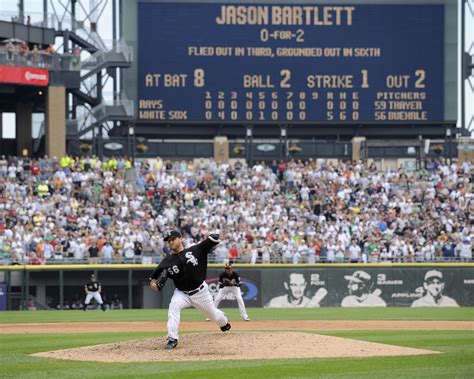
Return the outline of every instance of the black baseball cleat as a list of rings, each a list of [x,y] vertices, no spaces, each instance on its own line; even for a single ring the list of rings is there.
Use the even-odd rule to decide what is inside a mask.
[[[222,327],[220,327],[221,331],[224,332],[225,332],[231,329],[231,325],[228,323]]]
[[[166,344],[165,349],[172,349],[176,348],[177,344],[178,344],[178,340],[177,339],[169,338],[168,341],[167,346]]]

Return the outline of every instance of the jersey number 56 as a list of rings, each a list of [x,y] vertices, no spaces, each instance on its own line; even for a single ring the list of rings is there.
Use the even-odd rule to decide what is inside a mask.
[[[177,274],[180,272],[178,266],[174,265],[174,266],[167,268],[167,272],[168,271],[170,275]]]

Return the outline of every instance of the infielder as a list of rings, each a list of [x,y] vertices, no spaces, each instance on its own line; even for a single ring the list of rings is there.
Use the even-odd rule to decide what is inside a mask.
[[[89,304],[93,297],[97,302],[99,304],[100,304],[103,311],[106,311],[105,305],[103,302],[101,295],[101,286],[100,282],[96,280],[95,275],[91,275],[90,277],[90,281],[84,286],[85,288],[86,296],[85,300],[83,304],[83,310],[86,311]]]
[[[220,274],[219,279],[219,291],[214,301],[216,308],[220,305],[219,304],[226,294],[233,293],[237,301],[239,307],[239,311],[241,316],[244,321],[250,321],[246,311],[245,305],[242,297],[241,284],[240,276],[235,272],[230,264],[225,265],[225,271]]]
[[[163,260],[150,276],[150,287],[156,291],[160,291],[164,286],[168,278],[172,279],[176,287],[170,302],[168,314],[168,342],[165,349],[172,349],[177,346],[179,337],[178,333],[181,309],[193,306],[199,310],[218,325],[223,332],[230,330],[231,326],[225,314],[216,308],[205,280],[207,272],[208,254],[219,242],[219,234],[210,234],[208,238],[196,245],[185,249],[181,234],[177,231],[170,231],[163,240],[170,245],[172,253]]]

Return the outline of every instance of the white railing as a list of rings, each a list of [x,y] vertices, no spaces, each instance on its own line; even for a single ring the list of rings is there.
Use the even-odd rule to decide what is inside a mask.
[[[109,100],[103,100],[102,103],[95,107],[91,111],[92,115],[95,120],[95,122],[99,122],[103,120],[110,115],[108,107],[122,107],[124,111],[126,116],[133,117],[134,113],[134,104],[133,100],[129,100],[124,93],[120,93],[115,99]]]
[[[54,70],[60,68],[59,55],[51,55],[46,53],[40,52],[27,52],[23,53],[15,51],[9,51],[8,49],[0,47],[0,64],[4,65],[24,67],[30,67],[43,68],[49,70]]]
[[[124,55],[126,62],[132,62],[133,60],[133,47],[127,44],[125,40],[121,39],[122,40],[115,41],[112,45],[112,51],[114,51],[118,53],[122,53]]]
[[[85,70],[92,70],[95,68],[105,64],[109,60],[107,56],[108,53],[113,53],[122,54],[124,58],[125,62],[133,62],[133,48],[127,44],[124,40],[111,42],[111,46],[104,50],[99,50],[88,58],[82,61],[82,68]]]
[[[159,264],[163,258],[159,255],[144,255],[131,258],[121,257],[117,259],[89,258],[78,259],[74,258],[68,258],[40,260],[42,266],[43,265],[72,264],[70,265],[81,264]],[[394,263],[465,263],[474,262],[474,259],[462,259],[458,257],[448,258],[442,257],[431,259],[417,259],[417,257],[407,258],[402,257],[388,260],[380,259],[375,259],[369,263],[383,263],[387,264]],[[233,263],[240,264],[252,264],[259,265],[264,263],[277,264],[293,264],[291,258],[287,261],[280,257],[270,257],[270,262],[263,262],[260,257],[253,264],[248,258],[242,259],[240,257]],[[0,257],[0,266],[6,266],[14,264],[29,264],[27,259],[14,262],[10,256]],[[230,262],[228,256],[223,259],[217,257],[211,253],[208,257],[208,262],[212,264],[222,264]],[[317,257],[309,263],[307,258],[299,261],[299,264],[329,263],[325,257]],[[329,262],[336,265],[339,264],[349,264],[353,263],[350,258],[346,257]],[[356,263],[363,263],[362,260]]]
[[[67,71],[79,71],[81,68],[81,64],[79,60],[76,60],[74,56],[70,54],[49,54],[43,51],[34,52],[32,51],[23,53],[16,51],[11,51],[0,45],[0,64],[9,66],[42,68],[47,70],[54,71],[64,70]]]

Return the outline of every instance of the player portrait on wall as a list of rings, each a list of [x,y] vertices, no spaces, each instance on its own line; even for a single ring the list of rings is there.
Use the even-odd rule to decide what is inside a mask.
[[[385,301],[380,297],[381,291],[380,289],[373,289],[374,281],[373,283],[371,275],[364,271],[359,270],[350,275],[345,275],[344,277],[348,282],[347,288],[348,292],[348,295],[342,299],[341,306],[344,307],[386,307],[387,305]]]
[[[323,287],[319,288],[313,296],[309,297],[308,290],[308,283],[303,273],[290,273],[287,279],[283,284],[286,291],[285,294],[272,298],[264,307],[277,308],[308,307],[319,307],[321,302],[327,294],[327,290]]]
[[[424,279],[423,286],[426,295],[414,301],[411,305],[411,307],[459,307],[458,303],[452,298],[443,294],[445,287],[445,283],[443,279],[443,275],[440,271],[436,270],[430,270],[426,272]]]

